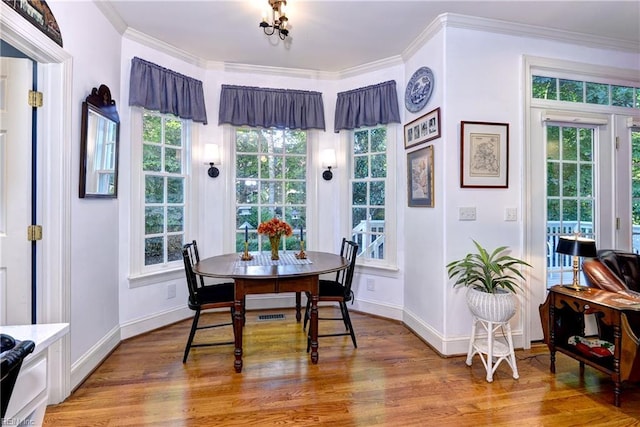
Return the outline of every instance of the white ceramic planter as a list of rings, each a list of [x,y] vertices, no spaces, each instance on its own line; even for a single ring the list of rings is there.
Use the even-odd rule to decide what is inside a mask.
[[[473,288],[468,288],[466,295],[467,303],[472,313],[479,318],[485,320],[495,322],[506,322],[515,314],[517,301],[515,295],[510,292],[500,290],[494,294],[479,291]]]

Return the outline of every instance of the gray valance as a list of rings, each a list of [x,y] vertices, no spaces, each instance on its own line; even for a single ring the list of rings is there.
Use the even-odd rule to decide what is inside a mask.
[[[337,95],[334,130],[337,134],[340,130],[348,130],[381,124],[396,123],[400,123],[400,119],[396,89],[396,84],[394,80],[374,85],[339,93]]]
[[[325,130],[324,110],[321,92],[283,89],[277,89],[253,87],[222,85],[219,113],[219,124],[230,124],[236,126],[245,126],[271,128],[272,127],[294,129],[318,129]]]
[[[202,82],[192,78],[162,67],[156,64],[134,57],[131,62],[129,105],[143,107],[147,109],[175,115],[181,118],[207,124],[207,120]]]

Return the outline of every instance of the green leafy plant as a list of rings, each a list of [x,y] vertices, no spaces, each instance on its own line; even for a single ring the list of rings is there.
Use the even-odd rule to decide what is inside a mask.
[[[527,262],[503,253],[509,248],[505,246],[498,247],[490,253],[477,242],[473,240],[478,253],[469,253],[462,259],[450,262],[446,267],[450,279],[457,278],[454,287],[459,286],[471,287],[482,292],[495,293],[500,289],[515,293],[519,288],[518,279],[525,279],[518,267],[525,266],[531,267]]]

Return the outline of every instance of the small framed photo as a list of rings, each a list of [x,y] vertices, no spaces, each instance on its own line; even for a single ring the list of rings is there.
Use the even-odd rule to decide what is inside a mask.
[[[461,134],[460,185],[464,188],[508,188],[509,156],[509,123],[500,123],[461,121]]]
[[[405,149],[440,137],[440,108],[437,108],[409,123],[404,126],[404,135]]]
[[[428,146],[414,151],[407,154],[408,188],[408,207],[434,207],[434,149],[432,144]]]

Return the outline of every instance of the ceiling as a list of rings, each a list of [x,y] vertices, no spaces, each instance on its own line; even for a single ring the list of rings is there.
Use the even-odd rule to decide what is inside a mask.
[[[403,1],[325,0],[289,0],[287,7],[290,35],[285,42],[264,35],[257,25],[269,0],[204,0],[194,1],[160,0],[95,0],[100,8],[119,30],[134,30],[204,61],[335,72],[342,71],[399,55],[420,35],[437,16],[443,13],[452,13],[500,20],[598,36],[618,40],[636,47],[635,51],[640,54],[640,1],[446,1],[424,0]]]

